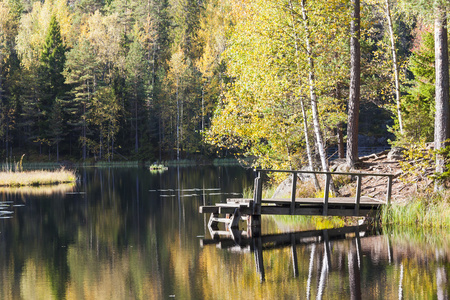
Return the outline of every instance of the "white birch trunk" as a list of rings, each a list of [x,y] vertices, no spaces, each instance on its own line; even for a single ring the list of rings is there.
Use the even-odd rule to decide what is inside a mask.
[[[315,84],[314,63],[310,41],[309,25],[305,5],[306,0],[302,0],[301,3],[302,12],[302,16],[304,23],[306,35],[305,42],[306,42],[309,67],[309,87],[311,102],[311,106],[313,118],[313,126],[320,158],[323,172],[329,171],[328,167],[321,129],[320,130],[320,125],[317,104],[317,99],[315,89]]]
[[[386,18],[387,18],[390,35],[390,39],[392,56],[393,68],[394,74],[395,88],[395,92],[397,112],[400,133],[403,134],[403,127],[401,111],[400,93],[399,70],[395,45],[394,33],[391,15],[390,5],[389,0],[385,0],[386,4]]]

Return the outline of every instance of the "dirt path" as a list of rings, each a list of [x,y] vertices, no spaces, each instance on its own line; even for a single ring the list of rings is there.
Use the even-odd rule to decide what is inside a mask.
[[[405,201],[413,194],[427,186],[432,184],[431,180],[426,178],[409,178],[408,182],[401,179],[405,176],[402,170],[400,164],[401,159],[396,159],[388,158],[388,151],[385,151],[378,154],[374,154],[361,158],[357,168],[358,171],[365,173],[394,174],[392,189],[392,202],[401,202]],[[363,177],[361,194],[364,195],[380,199],[386,199],[387,183],[387,177],[375,177]],[[355,191],[356,182],[353,182],[339,189],[339,192],[344,195],[348,196]]]

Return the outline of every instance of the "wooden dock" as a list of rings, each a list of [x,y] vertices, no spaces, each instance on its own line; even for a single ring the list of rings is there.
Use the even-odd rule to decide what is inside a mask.
[[[201,206],[198,212],[211,214],[208,226],[212,235],[219,230],[218,223],[224,223],[227,228],[237,228],[241,219],[247,220],[249,226],[256,226],[260,225],[260,219],[261,215],[303,215],[342,216],[374,216],[383,205],[390,204],[393,174],[387,174],[344,172],[289,171],[285,170],[255,170],[257,173],[255,180],[253,199],[237,198],[227,199],[227,203],[218,203],[212,206]],[[325,176],[324,198],[296,198],[296,186],[297,180],[292,180],[291,194],[290,198],[276,199],[262,199],[262,180],[264,174],[275,172],[290,173],[293,179],[297,179],[298,174],[306,174],[321,175]],[[330,186],[333,175],[342,175],[356,177],[357,183],[354,197],[329,197]],[[384,200],[361,195],[362,176],[380,176],[387,177],[386,196]]]

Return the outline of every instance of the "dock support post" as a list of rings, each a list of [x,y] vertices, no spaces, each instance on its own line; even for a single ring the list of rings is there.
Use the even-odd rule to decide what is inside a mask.
[[[323,212],[323,216],[327,216],[328,214],[328,205],[329,193],[331,178],[331,174],[327,173],[326,176],[325,186],[324,195]]]
[[[292,187],[291,196],[290,213],[292,215],[294,215],[295,209],[296,190],[297,177],[297,173],[295,172],[294,172],[292,174]]]
[[[262,185],[261,172],[257,172],[257,176],[255,179],[254,186],[253,205],[252,214],[249,219],[250,221],[249,226],[253,227],[254,226],[260,226],[261,222],[261,213],[262,191]]]
[[[262,173],[258,172],[258,176],[255,179],[255,184],[254,191],[253,214],[255,215],[259,215],[261,214],[261,210],[262,190],[262,183],[261,174]]]
[[[355,207],[355,215],[358,216],[359,216],[360,201],[361,195],[362,175],[357,175],[357,186],[356,190]]]
[[[393,176],[391,175],[389,175],[388,178],[388,182],[386,198],[386,204],[389,205],[390,205],[391,201],[392,187]]]
[[[239,222],[241,218],[241,213],[239,208],[236,208],[232,216],[231,217],[231,221],[229,227],[235,229],[239,227]]]

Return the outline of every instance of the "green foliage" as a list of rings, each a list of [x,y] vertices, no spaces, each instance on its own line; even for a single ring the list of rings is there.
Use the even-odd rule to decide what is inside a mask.
[[[286,1],[283,6],[271,1],[256,1],[243,7],[237,3],[232,12],[233,20],[236,24],[230,32],[230,45],[224,54],[227,65],[227,73],[233,80],[229,86],[222,103],[216,109],[211,128],[205,136],[207,142],[219,147],[225,147],[239,153],[257,158],[256,164],[263,167],[295,168],[304,163],[305,152],[302,114],[300,106],[300,98],[305,98],[304,102],[309,103],[305,96],[309,93],[308,72],[309,64],[305,41],[308,34],[301,19],[301,9],[297,3],[291,8]],[[319,101],[321,123],[327,132],[333,132],[337,125],[345,119],[341,100],[334,93],[337,82],[341,81],[344,70],[341,55],[347,51],[342,43],[340,27],[346,24],[345,10],[338,0],[326,3],[308,2],[308,10],[312,12],[309,21],[314,51],[322,54],[315,57],[315,76]],[[340,22],[333,22],[334,19],[340,19]],[[336,6],[342,9],[335,10]]]
[[[404,128],[404,136],[398,136],[398,144],[406,144],[410,142],[415,143],[423,140],[427,142],[433,141],[434,134],[435,90],[434,47],[434,38],[432,33],[426,31],[421,34],[422,41],[419,47],[412,53],[410,61],[410,69],[414,76],[412,83],[412,87],[408,91],[408,95],[405,95],[402,100],[402,108]]]
[[[42,113],[42,117],[39,122],[43,128],[40,128],[39,139],[46,140],[53,138],[54,141],[61,141],[62,127],[62,116],[61,107],[56,98],[63,96],[66,91],[65,79],[63,73],[66,58],[65,55],[65,48],[62,40],[59,23],[54,15],[52,15],[40,59],[40,65],[38,69],[38,79],[40,96],[38,100],[38,108]]]
[[[195,155],[230,156],[255,158],[254,164],[265,167],[296,168],[305,164],[305,134],[313,141],[311,127],[304,132],[303,121],[311,125],[312,113],[309,97],[309,58],[313,55],[314,87],[318,103],[319,126],[327,146],[336,143],[336,127],[345,125],[349,66],[348,32],[351,8],[345,0],[305,1],[308,21],[303,21],[301,3],[297,1],[272,1],[210,0],[201,2],[190,0],[168,1],[107,0],[103,1],[83,0],[71,2],[60,0],[28,2],[9,0],[0,2],[0,135],[1,153],[7,154],[19,146],[36,153],[58,153],[86,159],[113,159],[113,155],[138,159],[173,159],[178,151],[182,159]],[[412,45],[410,33],[418,17],[396,11],[394,17],[401,64],[412,49],[414,53],[409,65],[401,65],[415,75],[413,87],[403,99],[406,133],[399,141],[431,140],[433,133],[433,39],[425,34]],[[380,1],[369,1],[362,8],[363,99],[384,105],[390,98],[392,93],[386,31]],[[391,107],[384,106],[377,111],[363,102],[369,122],[361,123],[362,130],[384,132],[385,121],[375,124],[374,119],[388,115]],[[301,101],[306,109],[306,118],[302,116]],[[306,40],[310,41],[312,52],[308,54]],[[417,5],[402,0],[400,4]]]
[[[429,179],[430,168],[432,168],[435,155],[434,151],[430,149],[427,149],[425,143],[419,144],[410,144],[408,148],[403,151],[404,160],[400,161],[399,162],[403,172],[402,171],[401,179],[406,183],[413,183],[419,180]]]

